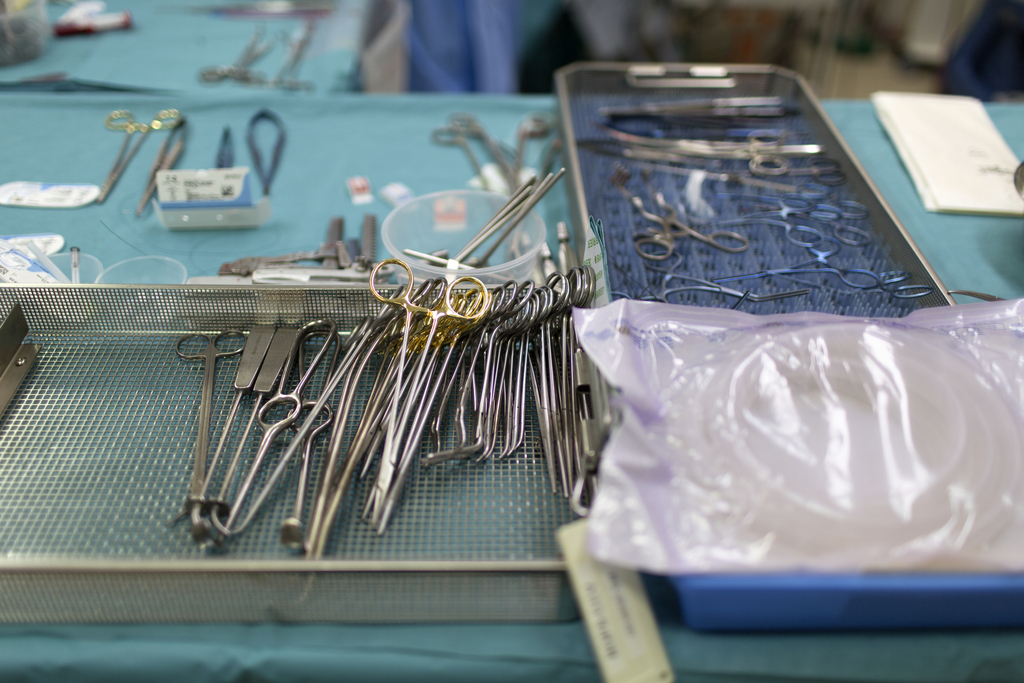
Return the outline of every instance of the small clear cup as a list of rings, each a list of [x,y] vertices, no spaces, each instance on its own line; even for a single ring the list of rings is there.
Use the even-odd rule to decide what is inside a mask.
[[[114,264],[103,270],[96,283],[104,284],[171,285],[185,283],[187,279],[187,269],[182,263],[172,258],[161,256],[142,256],[125,260]]]

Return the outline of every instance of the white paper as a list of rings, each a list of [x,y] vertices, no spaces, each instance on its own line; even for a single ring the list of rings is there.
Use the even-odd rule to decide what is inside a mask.
[[[871,96],[878,116],[897,150],[915,185],[926,209],[930,211],[1006,215],[1024,215],[1024,201],[1014,188],[1013,176],[1018,160],[992,122],[980,101],[969,97],[908,93],[878,92]]]
[[[16,181],[0,185],[0,205],[40,208],[76,208],[92,203],[98,196],[101,190],[98,186],[90,184],[66,184]]]

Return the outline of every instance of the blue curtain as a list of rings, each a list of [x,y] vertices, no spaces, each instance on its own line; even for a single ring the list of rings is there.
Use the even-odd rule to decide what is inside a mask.
[[[517,58],[519,0],[412,0],[412,19],[409,38],[410,91],[508,93],[516,92],[518,85]]]

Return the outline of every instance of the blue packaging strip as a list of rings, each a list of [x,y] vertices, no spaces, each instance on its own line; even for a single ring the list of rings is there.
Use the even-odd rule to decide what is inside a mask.
[[[738,574],[672,577],[671,581],[678,592],[683,618],[692,629],[706,631],[767,631],[867,629],[906,629],[1024,627],[1024,576],[1011,574],[832,574]]]

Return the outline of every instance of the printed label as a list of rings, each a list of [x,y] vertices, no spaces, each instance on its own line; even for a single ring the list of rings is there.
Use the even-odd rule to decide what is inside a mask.
[[[434,203],[434,229],[439,232],[452,232],[462,230],[466,227],[466,217],[467,207],[465,199],[451,196],[437,198]]]
[[[99,186],[88,184],[61,184],[18,181],[0,185],[0,205],[15,206],[38,208],[74,208],[90,204],[98,197],[100,190]]]
[[[183,204],[194,208],[196,204],[212,205],[247,205],[252,203],[247,181],[250,170],[246,167],[236,167],[223,169],[175,170],[158,171],[157,176],[157,189],[159,202],[163,208],[182,208]]]
[[[671,683],[674,678],[647,596],[637,572],[600,563],[591,556],[586,548],[586,520],[579,520],[558,528],[557,537],[567,565],[570,581],[604,680],[608,683]]]

